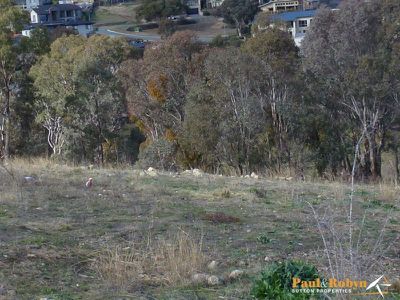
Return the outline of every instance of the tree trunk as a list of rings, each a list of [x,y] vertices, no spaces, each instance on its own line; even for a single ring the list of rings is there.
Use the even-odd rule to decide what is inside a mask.
[[[10,100],[11,94],[10,90],[7,85],[4,92],[5,101],[4,114],[3,112],[4,120],[4,129],[3,127],[4,133],[4,160],[8,160],[10,157],[10,136],[11,122],[10,117],[11,119],[10,108]]]
[[[9,116],[5,118],[5,124],[4,129],[5,133],[4,148],[4,159],[7,160],[10,158],[10,124],[11,124]]]
[[[396,176],[395,181],[397,185],[400,177],[399,164],[399,159],[398,148],[396,147],[394,151],[395,161],[395,166]]]

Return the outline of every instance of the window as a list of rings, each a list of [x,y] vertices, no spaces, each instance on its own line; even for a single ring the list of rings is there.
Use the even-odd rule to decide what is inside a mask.
[[[299,27],[307,27],[308,23],[307,25],[307,20],[299,20]]]

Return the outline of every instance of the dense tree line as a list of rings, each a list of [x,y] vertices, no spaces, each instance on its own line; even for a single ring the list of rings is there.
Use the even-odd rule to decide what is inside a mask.
[[[278,172],[289,169],[299,176],[311,171],[320,176],[355,173],[361,180],[375,180],[381,178],[382,151],[392,151],[398,166],[399,138],[399,111],[400,5],[397,0],[371,1],[350,0],[343,3],[340,10],[320,9],[300,49],[296,47],[290,35],[277,28],[269,28],[235,46],[217,42],[216,46],[201,44],[191,32],[178,32],[162,41],[150,44],[143,53],[136,52],[124,39],[95,36],[84,38],[73,35],[64,35],[51,43],[47,34],[39,29],[31,38],[15,42],[10,25],[24,18],[10,9],[0,11],[1,127],[1,155],[4,159],[16,155],[46,155],[82,163],[136,163],[143,167],[151,166],[166,169],[200,168],[209,172],[248,174],[252,172]],[[7,8],[7,0],[1,0],[0,4]],[[357,163],[353,171],[354,156]]]

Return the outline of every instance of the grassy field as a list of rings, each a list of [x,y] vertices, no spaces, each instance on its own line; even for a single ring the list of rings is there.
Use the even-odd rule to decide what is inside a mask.
[[[315,264],[322,273],[327,271],[327,264],[322,255],[323,245],[310,204],[322,215],[330,205],[345,224],[346,217],[342,210],[348,204],[349,186],[339,183],[297,182],[284,180],[240,178],[205,175],[199,177],[189,174],[147,173],[130,169],[99,169],[58,165],[42,159],[34,162],[14,161],[4,168],[0,166],[0,299],[124,299],[248,299],[252,283],[262,269],[273,262],[296,258]],[[385,223],[384,236],[380,244],[386,252],[379,256],[380,266],[367,275],[373,278],[382,270],[388,278],[393,280],[400,275],[400,242],[395,239],[400,230],[399,190],[389,186],[357,186],[354,201],[354,218],[360,221],[364,217],[367,238],[374,242]],[[192,276],[198,273],[216,275],[220,280],[220,284],[214,285],[193,282]],[[230,272],[237,269],[245,273],[234,281],[228,278]],[[93,188],[85,189],[85,183],[89,177],[93,177]],[[216,261],[216,267],[207,268],[211,261]]]
[[[136,16],[135,12],[140,2],[131,2],[127,3],[122,3],[117,5],[109,6],[101,6],[96,9],[95,14],[94,20],[98,25],[121,24],[134,24]]]

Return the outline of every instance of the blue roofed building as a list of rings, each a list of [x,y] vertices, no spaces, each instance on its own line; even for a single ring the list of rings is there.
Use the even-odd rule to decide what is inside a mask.
[[[288,11],[268,16],[272,25],[278,24],[282,24],[288,31],[292,36],[297,46],[300,46],[303,39],[309,28],[314,17],[316,13],[315,9],[310,10],[306,10]]]

